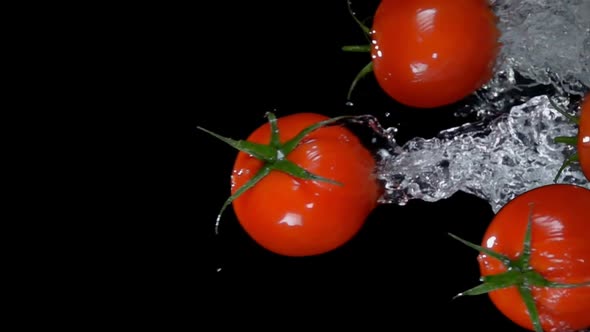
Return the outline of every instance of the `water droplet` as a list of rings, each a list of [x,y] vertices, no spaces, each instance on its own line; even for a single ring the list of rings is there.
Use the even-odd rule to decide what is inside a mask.
[[[349,107],[353,107],[354,105],[354,103],[350,101],[347,101],[345,105]]]
[[[215,225],[214,228],[215,235],[219,235],[219,228],[220,224],[221,214],[219,214],[216,219]]]
[[[350,142],[350,138],[349,136],[345,134],[341,134],[340,136],[339,134],[338,140],[342,142],[346,143]]]

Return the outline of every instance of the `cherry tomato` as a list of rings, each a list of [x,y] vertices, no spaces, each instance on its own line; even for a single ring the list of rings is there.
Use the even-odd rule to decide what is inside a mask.
[[[590,282],[590,190],[576,186],[564,184],[556,184],[536,188],[517,197],[504,206],[497,214],[489,226],[482,241],[482,247],[487,248],[513,259],[522,255],[524,233],[532,211],[532,233],[530,266],[549,281],[572,284]],[[544,331],[574,331],[590,327],[590,286],[569,288],[532,287],[532,292]],[[522,327],[533,330],[533,326],[524,302],[515,286],[490,292],[489,296],[496,307],[507,317]],[[485,254],[479,254],[478,259],[482,276],[496,275],[507,270],[500,261]]]
[[[320,254],[330,251],[346,243],[359,231],[369,214],[376,206],[380,192],[379,185],[374,175],[375,161],[371,153],[350,130],[342,126],[328,126],[316,130],[307,135],[292,152],[287,155],[287,159],[314,174],[339,182],[341,185],[312,180],[302,180],[282,172],[273,171],[233,201],[233,208],[240,223],[248,234],[263,247],[278,254],[290,256],[306,256]],[[302,129],[329,118],[322,115],[310,113],[298,113],[277,119],[281,143],[295,137]],[[263,164],[261,161],[240,151],[234,165],[231,190],[233,194],[259,171]],[[268,144],[270,137],[270,127],[268,123],[261,126],[250,135],[247,140],[254,143]]]
[[[577,152],[582,169],[584,174],[586,178],[590,181],[590,93],[585,98],[585,100],[582,105],[581,116],[580,116],[578,137]]]
[[[385,0],[380,3],[373,18],[371,51],[374,73],[379,84],[386,93],[399,102],[416,108],[429,108],[443,106],[459,101],[479,88],[491,78],[499,47],[499,32],[496,26],[496,17],[485,0]]]

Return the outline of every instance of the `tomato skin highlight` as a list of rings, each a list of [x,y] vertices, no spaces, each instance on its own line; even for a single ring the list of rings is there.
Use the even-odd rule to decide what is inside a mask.
[[[351,131],[341,126],[328,126],[312,131],[286,158],[312,173],[340,182],[342,186],[323,182],[299,179],[278,171],[273,171],[254,186],[245,192],[233,202],[234,211],[244,230],[261,246],[275,253],[288,256],[307,256],[321,254],[332,250],[346,243],[359,231],[369,214],[377,205],[377,201],[380,194],[380,187],[374,175],[375,161],[371,154]],[[291,139],[303,129],[328,118],[322,115],[311,113],[298,113],[277,119],[281,143]],[[262,162],[240,151],[235,162],[232,177],[232,194],[252,177],[263,166]],[[268,144],[270,137],[270,127],[268,123],[255,130],[246,140],[257,143]]]
[[[423,108],[431,108],[451,104],[465,98],[479,88],[491,78],[499,48],[499,31],[496,26],[496,18],[486,1],[476,0],[383,0],[378,7],[373,20],[371,52],[375,77],[383,90],[391,97],[401,103],[412,107]]]
[[[590,205],[590,190],[576,186],[564,184],[556,184],[536,188],[517,197],[502,208],[486,230],[481,246],[515,259],[522,254],[524,236],[532,204],[533,219],[531,266],[549,281],[565,283],[580,283],[590,281],[590,213],[588,209]],[[575,331],[590,327],[590,287],[566,288],[545,288],[533,287],[532,291],[544,331],[549,332]],[[507,317],[520,326],[530,330],[534,330],[527,310],[521,296],[515,286],[490,292],[489,297],[497,308]],[[499,261],[484,254],[479,254],[478,260],[482,276],[494,275],[506,271],[505,266]]]
[[[586,178],[590,181],[590,94],[587,94],[582,105],[581,110],[581,114],[579,123],[577,151],[582,170]]]

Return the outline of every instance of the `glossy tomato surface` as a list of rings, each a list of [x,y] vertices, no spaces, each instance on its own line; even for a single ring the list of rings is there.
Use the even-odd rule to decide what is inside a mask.
[[[331,126],[321,128],[309,134],[286,158],[312,173],[340,182],[341,186],[329,183],[309,180],[302,180],[277,171],[271,173],[233,202],[234,211],[240,223],[248,234],[259,244],[272,252],[289,256],[304,256],[320,254],[333,250],[350,240],[361,228],[370,212],[376,207],[379,193],[379,186],[374,176],[375,161],[372,155],[351,131],[341,126]],[[310,125],[328,119],[324,116],[311,113],[299,113],[277,119],[281,142],[288,140]],[[232,178],[232,194],[258,171],[262,165],[260,161],[240,151],[235,162]],[[254,131],[248,139],[249,141],[268,144],[270,137],[269,125],[265,124]]]
[[[499,47],[499,32],[496,26],[496,18],[486,1],[478,0],[385,0],[380,3],[374,16],[372,31],[372,56],[375,76],[382,89],[391,97],[401,103],[418,108],[431,108],[452,104],[471,94],[491,78]]]
[[[582,105],[581,114],[579,125],[578,142],[577,147],[577,151],[579,158],[580,163],[584,174],[586,178],[590,181],[590,93],[585,98],[585,99]]]
[[[520,195],[506,205],[499,211],[487,230],[481,245],[514,259],[522,254],[524,235],[530,214],[532,210],[532,242],[531,267],[550,281],[565,283],[580,283],[590,281],[590,190],[577,186],[562,184],[556,184],[537,188]],[[533,288],[532,292],[534,297],[544,331],[574,331],[590,327],[590,287],[579,287],[570,289],[548,288]],[[489,292],[490,299],[502,313],[520,326],[532,330],[532,324],[523,300],[515,287]],[[483,276],[498,274],[507,270],[501,262],[484,254],[479,254],[478,259]]]

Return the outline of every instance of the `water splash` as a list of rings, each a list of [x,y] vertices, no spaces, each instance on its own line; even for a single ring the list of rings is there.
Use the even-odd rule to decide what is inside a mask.
[[[480,118],[493,117],[509,111],[512,106],[526,102],[530,98],[544,93],[550,95],[582,97],[590,88],[590,1],[584,0],[489,0],[498,18],[498,27],[501,32],[501,49],[495,69],[495,77],[483,87],[457,111],[456,116],[463,117],[475,114]],[[546,91],[530,96],[531,87]]]
[[[498,70],[512,69],[534,84],[555,86],[558,92],[581,96],[590,86],[590,0],[494,0],[492,4],[498,18],[498,26],[502,33],[500,39],[502,46]]]
[[[389,146],[379,151],[380,161],[377,173],[387,189],[380,202],[403,205],[415,198],[431,202],[447,198],[460,190],[487,200],[495,213],[513,197],[531,189],[552,183],[563,162],[571,152],[572,147],[554,143],[553,139],[558,136],[574,136],[578,128],[552,107],[549,99],[558,100],[561,105],[574,109],[578,100],[590,90],[590,2],[586,0],[490,0],[492,6],[498,17],[498,26],[502,33],[501,40],[502,46],[494,78],[461,105],[454,114],[460,118],[475,114],[478,121],[445,130],[433,138],[414,138],[402,146],[396,145],[394,128],[382,129],[376,120],[369,121],[369,125],[389,142]],[[590,189],[590,185],[583,175],[578,165],[574,164],[563,172],[559,182],[579,185]]]
[[[386,191],[380,202],[403,205],[414,198],[430,202],[448,198],[460,190],[486,200],[495,212],[517,195],[534,188],[552,183],[557,172],[572,148],[561,144],[554,143],[553,139],[558,136],[571,136],[577,134],[577,127],[564,116],[553,108],[547,95],[540,95],[532,98],[523,104],[512,107],[509,112],[487,122],[469,123],[459,127],[444,130],[436,137],[428,139],[418,137],[409,141],[402,146],[396,144],[394,136],[396,130],[381,128],[375,119],[367,123],[390,142],[390,146],[379,150],[380,160],[377,172],[378,176],[384,183]],[[578,165],[573,165],[563,172],[560,182],[579,185],[590,189],[590,185],[583,175]]]

